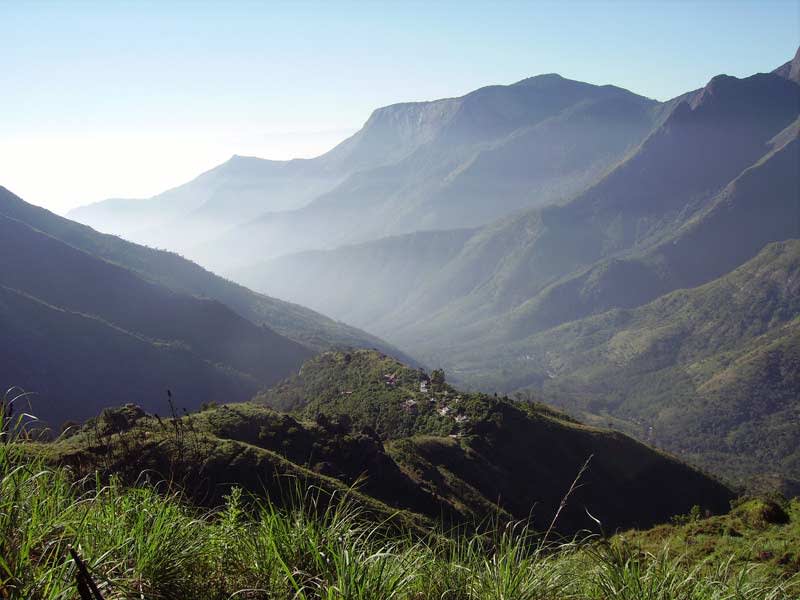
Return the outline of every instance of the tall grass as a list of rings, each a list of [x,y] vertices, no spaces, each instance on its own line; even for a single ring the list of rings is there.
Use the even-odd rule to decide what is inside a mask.
[[[207,599],[340,600],[679,600],[790,599],[800,595],[799,582],[769,580],[754,568],[724,564],[687,566],[680,556],[643,554],[619,541],[543,542],[525,523],[511,524],[486,535],[433,536],[423,541],[371,522],[345,494],[327,498],[321,490],[298,487],[279,503],[245,497],[235,488],[217,511],[203,512],[184,501],[181,495],[149,487],[127,487],[118,482],[74,481],[69,472],[23,455],[7,429],[0,447],[0,598],[55,600],[76,599],[75,568],[67,550],[71,544],[83,557],[106,599]]]
[[[754,565],[734,567],[731,559],[715,565],[703,564],[687,567],[681,557],[672,554],[668,548],[663,548],[658,554],[644,553],[621,542],[595,544],[586,550],[593,573],[586,581],[587,585],[583,592],[587,598],[612,598],[622,600],[734,600],[757,599],[761,600],[798,599],[800,592],[797,580],[778,583],[757,576]]]

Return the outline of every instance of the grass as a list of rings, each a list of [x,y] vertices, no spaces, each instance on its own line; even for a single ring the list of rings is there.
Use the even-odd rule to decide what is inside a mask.
[[[249,598],[291,600],[545,600],[577,599],[686,600],[795,599],[800,592],[798,577],[776,577],[756,564],[742,564],[729,560],[687,562],[685,556],[671,553],[667,543],[657,552],[644,551],[621,540],[590,539],[567,542],[545,542],[523,523],[511,524],[488,535],[416,537],[392,532],[365,518],[346,493],[322,502],[318,488],[296,489],[288,502],[248,497],[235,487],[217,510],[203,511],[186,502],[180,493],[148,486],[128,487],[113,479],[107,486],[88,479],[75,482],[65,468],[48,468],[39,459],[24,458],[16,444],[0,444],[0,597],[51,600],[76,598],[75,567],[66,550],[72,545],[83,556],[106,599]]]
[[[717,564],[729,564],[731,569],[743,569],[758,562],[762,570],[777,578],[796,576],[800,571],[800,497],[788,502],[764,498],[744,498],[737,501],[728,514],[703,518],[690,514],[675,520],[675,524],[658,526],[646,531],[631,531],[622,535],[629,543],[652,553],[667,546],[675,553],[680,554],[687,563],[696,563],[706,559]]]

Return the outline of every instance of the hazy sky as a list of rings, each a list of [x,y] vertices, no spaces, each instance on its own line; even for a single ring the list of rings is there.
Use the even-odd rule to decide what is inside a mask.
[[[375,107],[396,102],[459,95],[486,84],[510,83],[535,74],[551,72],[593,83],[613,83],[650,97],[666,99],[698,87],[718,72],[741,76],[773,69],[793,56],[800,41],[800,0],[700,2],[434,2],[153,2],[31,2],[0,0],[0,183],[34,203],[59,211],[108,197],[146,197],[191,178],[236,153],[271,158],[318,155],[357,129]]]

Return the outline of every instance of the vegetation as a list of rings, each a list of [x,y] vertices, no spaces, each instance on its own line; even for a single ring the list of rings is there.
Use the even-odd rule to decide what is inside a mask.
[[[125,487],[114,478],[105,486],[90,478],[75,482],[66,468],[50,468],[40,461],[23,458],[16,443],[0,444],[0,596],[11,599],[58,600],[76,597],[76,567],[66,551],[75,547],[105,598],[123,599],[244,598],[330,600],[440,600],[444,598],[479,600],[606,600],[610,598],[637,600],[730,600],[739,599],[788,600],[800,592],[800,580],[787,572],[779,577],[763,560],[700,559],[671,552],[668,543],[651,554],[616,538],[609,541],[593,538],[558,543],[536,536],[522,522],[484,535],[446,537],[435,535],[387,534],[385,529],[366,518],[346,493],[330,499],[317,489],[298,490],[289,503],[276,504],[268,498],[252,498],[234,487],[219,507],[205,511],[188,504],[179,492],[147,486]]]
[[[610,312],[582,320],[507,345],[509,382],[524,380],[524,373],[536,381],[534,388],[539,396],[604,426],[608,421],[644,440],[672,451],[743,485],[752,477],[771,473],[784,480],[777,485],[788,493],[797,493],[800,476],[800,426],[796,418],[800,396],[800,299],[800,241],[791,240],[767,246],[758,256],[726,276],[698,288],[676,291],[636,309]],[[529,355],[530,361],[510,358]]]
[[[485,415],[487,395],[462,393],[446,384],[443,371],[434,371],[430,376],[424,371],[411,368],[386,355],[373,351],[356,350],[349,352],[326,352],[306,362],[297,374],[255,397],[253,401],[265,403],[281,411],[295,411],[307,418],[316,418],[320,415],[335,419],[345,415],[356,429],[370,428],[386,440],[420,434],[445,436],[463,432],[468,421]]]
[[[181,483],[185,494],[201,505],[214,506],[236,485],[251,494],[280,493],[282,477],[290,476],[334,493],[358,484],[353,494],[364,509],[379,516],[399,512],[410,528],[425,528],[436,522],[478,531],[491,520],[508,522],[525,518],[541,528],[558,512],[558,533],[570,535],[582,529],[598,530],[598,520],[606,531],[658,524],[698,503],[715,515],[726,510],[733,493],[721,483],[624,435],[583,425],[545,407],[478,394],[464,394],[447,384],[444,372],[427,375],[374,351],[326,353],[305,364],[302,371],[259,399],[286,400],[297,407],[293,416],[254,403],[209,405],[199,413],[181,413],[179,399],[165,396],[158,414],[149,414],[134,404],[107,410],[51,443],[26,444],[27,450],[54,465],[67,466],[80,476],[118,477],[125,483],[134,485],[143,471],[155,478]],[[561,498],[579,471],[583,475],[570,507],[560,508]],[[419,396],[418,404],[408,404],[412,391]]]
[[[585,474],[574,505],[561,515],[560,526],[569,532],[597,526],[579,506],[585,505],[610,531],[618,527],[648,526],[688,510],[695,501],[714,512],[724,511],[732,494],[722,484],[623,435],[585,426],[544,405],[461,391],[447,383],[445,372],[436,370],[429,374],[406,366],[376,351],[328,352],[309,360],[297,374],[258,396],[254,400],[318,423],[335,423],[383,439],[386,453],[419,488],[428,492],[462,522],[479,522],[496,513],[517,520],[534,516],[537,523],[547,521],[557,509],[563,492],[589,457],[592,465]]]
[[[568,429],[547,418],[537,421],[501,401],[486,419],[476,423],[480,431],[463,437],[413,436],[384,443],[371,431],[356,432],[343,418],[302,421],[253,404],[224,405],[181,417],[149,416],[133,405],[106,411],[83,426],[68,431],[56,442],[26,444],[26,451],[54,465],[67,466],[79,476],[117,477],[126,484],[135,484],[142,473],[180,484],[185,495],[201,505],[214,506],[236,485],[253,494],[280,494],[282,481],[288,476],[336,494],[356,485],[349,495],[371,514],[387,516],[395,511],[410,528],[428,528],[435,522],[479,530],[490,520],[530,519],[542,528],[557,511],[564,491],[590,455],[592,464],[582,475],[580,488],[574,492],[575,504],[561,511],[557,531],[570,534],[584,528],[598,529],[583,507],[601,519],[606,530],[661,523],[677,512],[687,511],[695,501],[714,513],[724,511],[731,494],[724,486],[673,460],[660,455],[621,435],[599,436],[572,424]],[[527,449],[517,440],[533,440]]]
[[[727,563],[735,570],[745,569],[749,565],[758,564],[775,578],[795,577],[800,570],[800,497],[789,501],[779,496],[763,496],[759,497],[743,497],[732,503],[732,510],[724,515],[704,517],[701,510],[692,511],[687,515],[675,517],[674,524],[665,524],[646,531],[630,531],[620,535],[618,539],[645,552],[654,553],[667,546],[687,564],[694,564],[707,560],[719,564]]]

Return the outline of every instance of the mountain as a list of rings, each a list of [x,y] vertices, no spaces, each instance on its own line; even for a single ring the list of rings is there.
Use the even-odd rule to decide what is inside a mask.
[[[165,388],[174,388],[180,400],[194,407],[201,403],[228,397],[246,399],[249,394],[291,372],[312,353],[308,349],[264,327],[258,327],[219,302],[176,293],[138,277],[129,270],[93,256],[8,217],[0,216],[0,282],[2,286],[3,390],[17,384],[37,393],[32,409],[35,414],[53,426],[67,419],[86,419],[103,406],[89,403],[87,396],[101,402],[140,399],[151,408],[163,404]]]
[[[373,324],[399,308],[415,289],[423,285],[460,252],[464,245],[476,232],[471,229],[417,232],[339,248],[329,251],[309,251],[292,254],[233,272],[231,277],[254,289],[268,290],[274,296],[299,300],[309,307],[332,314],[345,321]]]
[[[400,115],[392,106],[375,111],[362,129],[327,153],[317,158],[278,161],[235,155],[224,163],[206,172],[189,182],[147,199],[110,199],[74,209],[68,216],[102,231],[116,234],[138,242],[182,249],[190,247],[201,241],[218,237],[223,229],[252,220],[264,213],[297,209],[336,186],[350,173],[377,167],[400,159],[427,140],[430,121],[437,122],[438,109],[406,112]]]
[[[525,310],[527,328],[551,327],[594,311],[646,302],[677,287],[697,285],[725,272],[717,268],[717,254],[705,252],[708,246],[720,245],[719,237],[729,235],[724,250],[743,248],[729,255],[724,267],[733,268],[757,252],[764,243],[797,236],[797,221],[785,216],[797,214],[796,132],[786,141],[781,133],[793,127],[800,111],[800,86],[773,75],[758,75],[742,80],[726,77],[714,78],[694,104],[680,103],[662,126],[651,135],[634,154],[600,182],[564,206],[549,207],[485,229],[417,295],[417,313],[433,316],[414,324],[414,336],[435,340],[438,336],[467,338],[494,331],[498,317]],[[693,259],[693,278],[661,277],[660,259],[642,269],[642,262],[631,260],[658,246],[668,249],[671,244]],[[734,206],[740,216],[754,212],[758,217],[743,239],[723,221],[733,213],[727,207]],[[690,243],[675,243],[678,235],[686,241],[691,223],[702,218],[709,229],[716,223],[716,236],[693,236]],[[371,330],[386,334],[390,330],[377,326]],[[407,319],[402,315],[392,317],[402,325]],[[514,328],[513,336],[525,332]]]
[[[767,245],[757,256],[729,274],[700,287],[672,292],[636,309],[617,309],[579,320],[507,344],[504,355],[498,357],[504,371],[502,375],[485,366],[478,351],[456,358],[463,364],[484,372],[500,390],[531,385],[537,394],[587,418],[596,414],[598,423],[609,421],[647,441],[683,456],[714,471],[740,478],[773,474],[800,481],[800,457],[797,452],[800,435],[800,378],[800,239]]]
[[[75,209],[69,213],[68,217],[103,231],[117,234],[138,242],[175,249],[190,247],[199,241],[217,236],[228,227],[251,220],[267,210],[287,210],[301,207],[315,197],[333,187],[343,176],[339,171],[309,160],[272,161],[234,155],[230,160],[202,174],[190,182],[147,199],[111,199]]]
[[[659,523],[698,504],[715,513],[726,511],[732,494],[726,487],[697,471],[622,434],[584,426],[544,406],[522,405],[480,394],[465,394],[437,379],[373,351],[327,352],[306,363],[299,373],[248,404],[227,404],[184,417],[166,428],[134,406],[105,412],[75,435],[45,449],[50,456],[81,471],[99,464],[134,480],[143,469],[172,474],[178,480],[187,482],[187,492],[213,503],[233,484],[276,498],[287,475],[335,491],[358,482],[353,496],[381,515],[400,510],[411,522],[474,526],[493,518],[504,521],[532,516],[539,530],[546,529],[580,469],[589,460],[578,486],[558,518],[558,531],[569,534],[583,527],[597,528],[587,512],[601,520],[606,530]],[[279,413],[262,405],[293,402],[294,414]],[[420,381],[429,381],[427,392],[420,391]],[[93,458],[89,446],[97,445]]]
[[[442,347],[462,344],[483,345],[480,339],[501,333],[511,339],[610,308],[636,306],[677,288],[699,285],[720,276],[753,257],[766,243],[800,236],[797,219],[786,217],[798,214],[797,135],[800,87],[776,75],[757,75],[743,80],[722,76],[713,79],[705,89],[673,107],[673,111],[632,156],[595,185],[568,203],[535,210],[482,227],[470,236],[428,233],[419,253],[408,249],[419,242],[412,236],[280,258],[236,272],[234,276],[260,290],[278,290],[283,297],[308,304],[331,315],[340,316],[437,361]],[[381,294],[389,277],[393,279],[391,294]],[[403,266],[410,255],[415,261],[415,270]]]
[[[0,330],[3,336],[3,390],[15,385],[37,392],[31,411],[53,427],[68,419],[86,419],[105,405],[136,400],[149,410],[166,409],[165,388],[175,390],[178,405],[191,408],[210,401],[244,400],[298,368],[319,347],[374,345],[374,338],[296,306],[267,298],[228,282],[175,255],[138,246],[97,232],[26,203],[6,190],[0,188]],[[298,339],[291,339],[267,325],[272,322]]]
[[[398,350],[373,336],[298,305],[289,303],[256,293],[212,273],[176,254],[141,246],[110,235],[101,234],[88,227],[58,216],[44,209],[31,205],[0,186],[0,214],[28,224],[33,228],[92,255],[131,270],[139,277],[167,288],[176,293],[217,300],[253,323],[265,326],[313,350],[329,349],[335,347],[374,347],[412,362]]]
[[[179,250],[207,266],[226,272],[232,267],[252,263],[254,255],[263,258],[300,250],[328,248],[346,242],[355,242],[419,230],[467,228],[483,224],[520,209],[562,201],[587,187],[637,146],[661,117],[662,105],[613,86],[595,86],[545,74],[507,86],[489,86],[458,98],[393,105],[376,110],[359,132],[323,156],[306,161],[277,162],[235,158],[185,185],[145,201],[109,201],[74,211],[69,215],[86,223],[149,244]],[[140,232],[140,225],[130,225],[137,217],[136,209],[147,213],[142,222],[159,221],[159,225]]]
[[[800,83],[800,48],[799,48],[793,59],[789,61],[774,71],[773,73],[791,80],[797,83]]]

